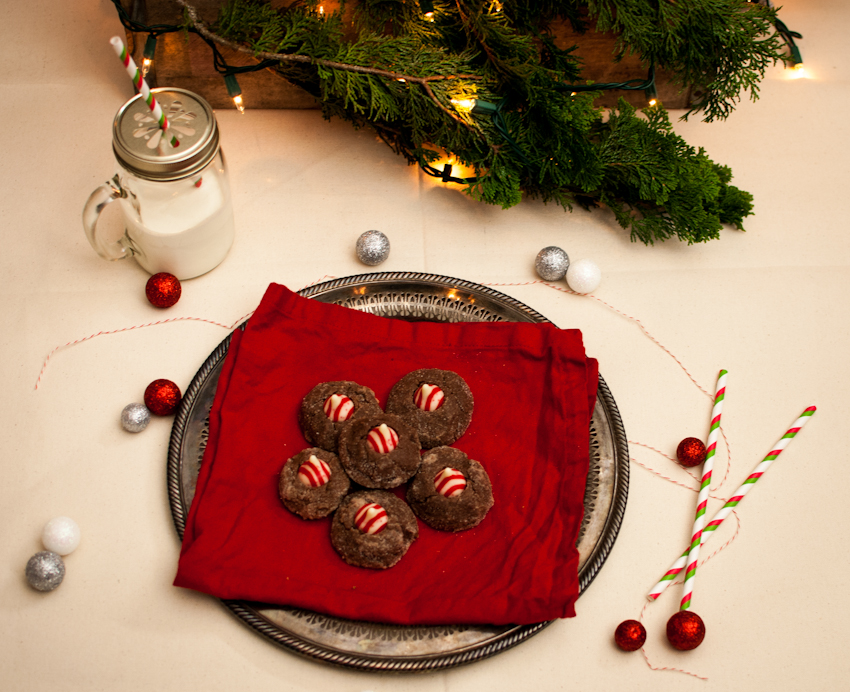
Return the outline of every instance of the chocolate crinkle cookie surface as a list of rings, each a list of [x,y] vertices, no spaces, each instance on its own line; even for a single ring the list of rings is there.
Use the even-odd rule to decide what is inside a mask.
[[[334,515],[331,527],[331,541],[334,548],[345,562],[356,567],[376,569],[388,569],[399,561],[419,534],[417,520],[407,505],[390,492],[372,489],[355,492],[345,498]]]
[[[394,488],[404,483],[416,473],[421,462],[419,438],[415,428],[397,416],[378,412],[352,420],[341,432],[338,443],[340,462],[352,481],[368,488]]]
[[[326,517],[337,508],[350,489],[350,481],[335,454],[319,448],[310,448],[302,451],[288,460],[282,469],[279,478],[279,496],[285,507],[302,518],[310,520]]]
[[[301,429],[308,442],[329,451],[336,452],[339,433],[346,423],[359,417],[371,413],[381,412],[381,407],[373,391],[369,388],[350,381],[334,381],[317,384],[302,400],[298,416]]]
[[[469,459],[465,453],[455,448],[445,446],[432,449],[423,456],[421,467],[408,487],[407,500],[414,513],[432,528],[443,531],[457,532],[475,527],[482,521],[494,503],[492,488],[488,474],[479,462]]]
[[[436,369],[420,369],[407,374],[394,385],[388,397],[386,411],[404,418],[417,428],[421,446],[425,449],[451,444],[463,435],[471,421],[474,404],[472,393],[465,381],[457,374],[451,371]]]

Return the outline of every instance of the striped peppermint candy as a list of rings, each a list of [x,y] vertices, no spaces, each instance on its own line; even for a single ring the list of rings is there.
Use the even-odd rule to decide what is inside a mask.
[[[414,401],[415,405],[421,410],[429,412],[434,411],[442,405],[445,397],[443,390],[436,385],[428,384],[423,384],[415,391]]]
[[[381,453],[388,453],[394,450],[398,445],[399,438],[395,430],[389,428],[386,424],[382,423],[381,425],[370,430],[367,437],[367,441],[374,451]]]
[[[452,498],[461,494],[466,487],[467,483],[463,474],[455,468],[447,467],[438,473],[434,480],[435,487],[438,493],[448,498]]]
[[[308,460],[301,464],[298,471],[298,478],[303,485],[313,487],[318,487],[325,484],[329,481],[331,473],[330,467],[325,461],[318,458],[314,455],[311,455]]]
[[[352,415],[354,411],[354,405],[351,399],[347,396],[339,394],[332,394],[324,403],[323,409],[326,416],[333,422],[339,422],[348,420]]]
[[[382,506],[376,503],[367,503],[361,507],[355,515],[355,524],[361,532],[371,535],[377,534],[385,528],[388,522],[388,517],[386,512]]]

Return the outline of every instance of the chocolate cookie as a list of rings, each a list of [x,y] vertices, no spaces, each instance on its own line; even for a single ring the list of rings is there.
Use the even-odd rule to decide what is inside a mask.
[[[352,420],[342,429],[338,442],[339,455],[342,466],[353,481],[367,488],[393,488],[399,486],[415,474],[420,464],[420,446],[416,429],[399,417],[380,412],[367,414]]]
[[[472,393],[464,380],[454,372],[436,369],[423,369],[406,374],[392,389],[387,400],[386,411],[403,417],[417,427],[421,444],[424,449],[451,444],[463,435],[471,421],[474,404]]]
[[[382,490],[366,490],[352,493],[344,499],[334,516],[331,528],[332,545],[345,562],[354,566],[375,569],[386,569],[393,566],[401,559],[418,535],[418,524],[409,507],[393,494]]]
[[[382,411],[374,392],[370,389],[350,381],[333,381],[319,384],[310,391],[303,400],[299,412],[299,423],[307,441],[317,446],[332,452],[336,451],[339,432],[346,422],[359,416]]]
[[[469,459],[465,453],[453,447],[438,447],[424,454],[420,469],[408,487],[407,500],[414,513],[427,524],[436,530],[456,532],[472,528],[482,521],[494,503],[491,484],[487,473],[479,462]]]
[[[310,448],[302,451],[288,460],[282,469],[279,478],[279,495],[285,507],[302,518],[310,520],[325,517],[335,510],[350,489],[350,481],[335,454],[319,448]]]

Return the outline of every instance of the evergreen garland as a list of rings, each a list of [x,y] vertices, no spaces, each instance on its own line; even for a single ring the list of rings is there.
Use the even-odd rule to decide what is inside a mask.
[[[730,184],[732,171],[711,161],[702,149],[696,150],[674,133],[666,111],[658,106],[638,111],[621,99],[617,108],[607,113],[594,105],[595,91],[582,91],[581,64],[573,50],[557,48],[548,27],[555,18],[567,18],[579,32],[592,23],[618,34],[618,54],[637,53],[650,70],[656,67],[670,71],[681,85],[694,87],[701,95],[692,112],[702,112],[707,121],[727,117],[744,92],[757,99],[759,82],[768,66],[784,59],[782,37],[772,29],[776,18],[772,8],[739,0],[616,0],[497,2],[493,0],[436,1],[431,22],[415,0],[360,0],[346,18],[346,8],[324,17],[313,0],[277,10],[259,0],[229,0],[212,26],[204,24],[186,0],[177,0],[187,8],[187,24],[207,37],[275,63],[280,74],[320,99],[325,118],[340,117],[359,127],[371,127],[397,153],[428,171],[444,150],[475,171],[475,176],[458,180],[445,170],[443,179],[459,181],[472,198],[507,208],[519,203],[523,196],[554,202],[566,208],[607,206],[633,239],[649,244],[676,236],[690,244],[717,238],[724,223],[743,230],[743,219],[752,213],[752,196]]]

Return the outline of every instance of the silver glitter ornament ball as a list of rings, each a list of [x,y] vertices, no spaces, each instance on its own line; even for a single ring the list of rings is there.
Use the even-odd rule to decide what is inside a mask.
[[[49,551],[41,551],[32,556],[27,563],[25,572],[27,580],[30,586],[38,591],[47,592],[54,590],[62,583],[65,575],[65,566],[62,557],[56,553]]]
[[[550,281],[557,281],[564,278],[570,265],[570,261],[566,252],[560,248],[555,246],[549,246],[542,249],[538,254],[535,261],[535,267],[538,274],[543,280]]]
[[[144,404],[138,403],[131,403],[122,410],[121,417],[121,422],[122,426],[126,431],[136,433],[140,432],[146,428],[151,419],[151,412]]]
[[[361,234],[356,243],[356,253],[359,260],[365,264],[372,266],[377,265],[387,259],[390,249],[390,243],[386,235],[380,231],[376,230],[370,230]]]

